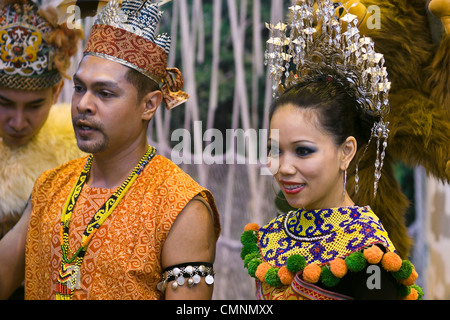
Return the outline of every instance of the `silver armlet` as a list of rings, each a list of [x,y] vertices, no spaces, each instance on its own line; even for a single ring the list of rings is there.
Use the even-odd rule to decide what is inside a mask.
[[[179,286],[183,286],[187,282],[188,287],[191,287],[199,283],[200,283],[202,276],[207,285],[212,285],[214,282],[214,276],[215,274],[212,263],[198,262],[193,262],[191,263],[185,263],[169,267],[164,270],[162,280],[158,283],[157,288],[159,291],[164,292],[170,282],[173,289],[177,289]]]

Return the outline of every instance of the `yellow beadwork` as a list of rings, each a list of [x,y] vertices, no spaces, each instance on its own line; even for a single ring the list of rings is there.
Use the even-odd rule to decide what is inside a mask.
[[[278,217],[258,230],[256,224],[247,224],[241,237],[242,248],[241,256],[250,276],[258,279],[258,295],[264,295],[264,298],[300,299],[304,296],[315,299],[346,298],[338,293],[321,294],[313,285],[320,282],[327,287],[333,287],[349,272],[358,272],[366,267],[366,264],[381,264],[398,282],[399,298],[414,299],[421,299],[423,295],[422,289],[414,284],[418,275],[410,261],[402,260],[394,251],[395,249],[378,219],[369,207],[349,207],[305,212],[304,210],[293,211]],[[381,245],[386,249],[386,253],[377,246]]]
[[[387,234],[376,216],[369,207],[346,207],[329,209],[329,211],[319,210],[312,212],[294,211],[276,218],[258,231],[261,247],[261,253],[265,260],[274,266],[283,266],[287,258],[293,254],[297,254],[305,257],[307,262],[326,263],[338,256],[346,256],[351,253],[362,249],[370,244],[380,243],[390,251],[396,251]],[[359,219],[354,219],[353,215],[357,215]]]
[[[66,266],[81,266],[87,248],[92,238],[103,223],[111,214],[137,178],[145,166],[154,157],[156,150],[150,145],[146,153],[128,177],[117,190],[94,215],[86,227],[85,232],[83,232],[81,245],[77,251],[73,252],[69,246],[69,226],[72,214],[78,198],[87,179],[93,160],[92,154],[88,159],[64,206],[61,218],[61,223],[60,230],[62,255],[61,268],[57,281],[57,287],[58,291],[56,296],[57,300],[64,300],[71,299],[73,292],[73,288],[68,288],[67,284],[70,277],[67,270],[72,270]],[[69,250],[72,255],[69,259],[68,255]]]

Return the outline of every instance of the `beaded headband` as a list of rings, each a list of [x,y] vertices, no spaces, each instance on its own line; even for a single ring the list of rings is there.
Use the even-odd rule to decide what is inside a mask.
[[[30,1],[16,1],[15,3],[2,1],[0,9],[0,86],[22,90],[39,90],[51,87],[58,83],[62,78],[59,72],[54,66],[53,57],[57,49],[48,42],[53,29],[48,21],[38,14],[38,7]]]
[[[155,31],[163,13],[159,11],[159,4],[148,1],[133,0],[123,1],[122,6],[118,0],[110,0],[98,14],[87,43],[84,53],[86,55],[92,55],[111,60],[132,68],[159,84],[166,108],[170,109],[186,101],[189,96],[181,90],[183,86],[183,78],[181,72],[176,68],[167,68],[167,59],[170,48],[171,39],[167,34],[155,35]]]
[[[361,37],[357,27],[358,23],[357,17],[347,12],[338,20],[335,6],[331,0],[316,1],[312,0],[298,0],[289,8],[291,16],[291,23],[266,24],[270,34],[265,55],[265,62],[269,69],[269,74],[273,81],[272,91],[274,97],[284,92],[287,88],[300,83],[316,82],[318,79],[329,78],[345,85],[348,89],[349,94],[354,97],[358,104],[361,112],[379,118],[372,128],[371,136],[367,145],[366,150],[373,138],[377,138],[377,154],[375,164],[374,196],[375,196],[382,169],[388,134],[388,122],[384,122],[383,118],[389,111],[389,101],[388,96],[390,88],[383,55],[375,51],[372,39],[368,37]],[[356,192],[358,192],[358,164],[356,170]],[[380,144],[382,139],[382,149],[380,154]]]

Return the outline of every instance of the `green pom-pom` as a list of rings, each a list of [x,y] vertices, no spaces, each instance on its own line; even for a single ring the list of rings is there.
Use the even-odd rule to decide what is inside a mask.
[[[254,243],[258,242],[257,241],[257,237],[253,230],[247,230],[242,233],[241,236],[240,240],[243,245]]]
[[[254,259],[259,257],[259,254],[255,252],[249,254],[247,254],[244,259],[244,267],[247,268],[250,261]]]
[[[416,292],[417,290],[419,297],[418,295],[418,300],[422,300],[422,298],[424,294],[423,289],[417,285],[413,285],[409,287],[412,288],[416,289]]]
[[[273,287],[278,287],[282,286],[282,283],[279,277],[278,272],[278,268],[269,268],[265,276],[265,279],[266,283]]]
[[[408,278],[411,274],[413,270],[413,266],[409,261],[405,260],[403,260],[402,263],[402,265],[399,271],[393,272],[393,276],[398,280],[404,280]]]
[[[302,270],[306,267],[306,261],[304,257],[300,255],[291,255],[287,260],[286,266],[289,271],[293,273],[296,273]]]
[[[367,263],[367,262],[362,252],[355,252],[351,254],[345,259],[345,262],[348,268],[351,272],[357,272],[361,271],[366,267]]]
[[[243,246],[241,250],[241,255],[240,255],[242,260],[244,260],[245,256],[251,253],[259,252],[258,251],[258,247],[256,243],[248,243]]]
[[[333,287],[338,284],[338,283],[340,279],[337,277],[332,273],[330,268],[326,266],[323,266],[321,270],[320,279],[325,286],[329,287]]]
[[[398,287],[397,291],[397,295],[401,298],[403,298],[410,294],[411,290],[409,289],[411,288],[402,284],[399,284]]]
[[[255,277],[255,274],[258,267],[261,262],[262,261],[256,258],[252,260],[248,263],[248,265],[247,270],[249,275],[252,277]]]

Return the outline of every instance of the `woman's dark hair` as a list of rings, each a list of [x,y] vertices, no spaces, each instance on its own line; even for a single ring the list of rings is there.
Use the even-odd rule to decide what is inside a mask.
[[[330,77],[326,79],[295,85],[286,90],[279,98],[275,100],[270,109],[269,119],[272,119],[273,113],[282,105],[290,104],[302,109],[316,110],[318,113],[318,119],[324,129],[332,135],[337,145],[341,144],[350,136],[355,137],[359,147],[367,143],[370,137],[372,127],[376,119],[360,111],[359,106],[355,98],[350,95],[345,87],[337,81]]]

